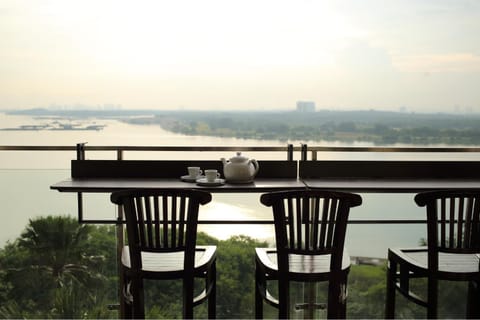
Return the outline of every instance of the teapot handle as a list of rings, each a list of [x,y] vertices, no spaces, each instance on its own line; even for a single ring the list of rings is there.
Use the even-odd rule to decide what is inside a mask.
[[[256,175],[257,174],[259,170],[259,166],[258,162],[254,159],[251,159],[250,162],[251,163],[253,164],[255,171],[254,175]]]

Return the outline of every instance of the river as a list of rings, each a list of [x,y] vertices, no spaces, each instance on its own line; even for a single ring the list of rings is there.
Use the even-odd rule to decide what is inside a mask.
[[[0,226],[0,246],[18,237],[30,218],[44,215],[69,215],[76,216],[76,195],[61,193],[49,189],[50,185],[69,176],[70,159],[75,158],[75,152],[57,151],[49,152],[33,151],[0,151],[0,188],[2,224]],[[133,125],[114,120],[93,119],[88,122],[107,126],[103,130],[97,131],[74,130],[34,131],[22,130],[0,131],[0,145],[74,145],[79,142],[88,142],[88,145],[187,146],[270,146],[285,145],[286,142],[197,136],[187,136],[168,132],[157,126]],[[385,258],[389,246],[416,246],[421,238],[425,237],[427,228],[423,225],[349,225],[347,235],[347,246],[351,255]],[[363,200],[362,206],[351,210],[351,219],[394,219],[400,217],[410,219],[425,219],[424,210],[415,206],[412,194],[362,194]],[[214,201],[201,209],[201,219],[249,219],[257,217],[271,219],[270,209],[260,205],[257,194],[214,194]],[[225,226],[201,226],[202,230],[220,239],[226,239],[232,235],[241,234],[268,241],[273,240],[273,228],[269,226]],[[97,195],[89,194],[85,205],[86,219],[114,218],[116,209],[110,204],[107,195]],[[38,124],[48,120],[24,116],[15,116],[0,114],[0,128],[8,128],[24,125]],[[125,154],[127,159],[180,158],[179,153],[133,152]],[[368,158],[405,158],[430,157],[430,155],[395,154],[395,155],[370,153],[362,156]],[[87,158],[97,158],[116,159],[114,152],[87,152]],[[197,153],[194,157],[208,159],[234,156],[229,154]],[[359,155],[346,153],[340,154],[327,154],[321,156],[330,158],[339,157],[350,159]],[[334,145],[341,146],[346,144],[322,141],[308,144],[329,146]],[[254,153],[246,155],[258,159],[270,158],[271,154]],[[460,156],[455,154],[444,154],[443,158],[454,159]],[[354,143],[359,146],[370,146],[365,143]],[[289,141],[297,146],[301,142]]]

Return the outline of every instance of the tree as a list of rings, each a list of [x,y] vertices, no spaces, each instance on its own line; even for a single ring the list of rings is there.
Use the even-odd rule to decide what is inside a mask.
[[[4,283],[8,284],[3,293],[8,300],[13,301],[22,306],[22,313],[30,309],[36,317],[50,317],[73,318],[85,317],[87,311],[92,309],[91,305],[98,303],[98,298],[96,288],[102,287],[107,278],[98,272],[105,261],[104,255],[91,246],[90,239],[95,227],[88,225],[81,225],[73,217],[49,216],[30,220],[26,228],[19,238],[12,244],[8,244],[0,255],[0,265],[3,271],[1,275]],[[15,304],[2,305],[3,312],[10,310],[15,311]],[[25,316],[22,314],[10,314],[11,317]]]
[[[253,318],[254,295],[255,255],[255,247],[267,247],[267,243],[258,241],[246,236],[234,236],[229,239],[219,243],[218,251],[217,302],[217,314],[219,318]]]
[[[58,217],[49,216],[45,218],[38,218],[30,221],[26,229],[21,235],[19,242],[19,247],[26,249],[30,256],[31,267],[38,270],[51,278],[57,288],[63,287],[67,281],[72,281],[83,284],[88,284],[88,281],[96,277],[89,267],[101,261],[101,257],[95,256],[87,256],[84,254],[87,247],[87,242],[91,226],[84,224],[80,224],[72,218],[56,216]]]

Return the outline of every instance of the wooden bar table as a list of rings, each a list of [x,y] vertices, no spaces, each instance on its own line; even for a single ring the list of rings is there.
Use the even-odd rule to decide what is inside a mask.
[[[84,219],[84,212],[83,199],[84,193],[109,193],[124,189],[146,188],[195,189],[203,190],[214,193],[260,193],[281,190],[306,189],[305,184],[297,178],[298,162],[290,160],[282,161],[258,161],[260,170],[252,183],[238,184],[232,184],[227,182],[223,185],[217,186],[202,186],[192,183],[182,181],[181,177],[187,174],[187,166],[199,166],[202,170],[209,169],[217,169],[223,178],[223,165],[221,161],[191,160],[169,161],[123,160],[82,160],[71,160],[71,177],[67,179],[51,185],[51,189],[63,192],[77,193],[78,203],[78,217],[79,223],[109,223],[117,225],[117,259],[121,258],[121,251],[124,245],[123,232],[124,216],[121,207],[117,211],[117,216],[115,220],[90,220]],[[198,224],[273,224],[273,219],[265,220],[240,220],[199,220]],[[125,310],[123,302],[121,286],[119,286],[120,318],[124,318]],[[122,281],[121,263],[117,260],[119,280]]]
[[[299,176],[308,188],[323,189],[331,189],[352,192],[379,193],[415,193],[433,190],[460,189],[480,189],[480,162],[474,161],[300,161],[299,166]],[[460,259],[455,255],[448,255],[444,254],[441,257],[440,270],[443,264],[453,265],[460,270],[474,272],[479,272],[479,256],[475,254],[463,254]],[[404,250],[414,266],[414,261],[419,265],[427,265],[427,248],[423,247],[410,250]],[[478,314],[478,290],[479,282],[473,281],[469,284],[467,309],[472,310]],[[426,220],[409,221],[426,223]],[[380,223],[376,221],[365,221],[371,223]],[[389,222],[395,223],[395,219]]]
[[[391,193],[414,193],[431,190],[448,189],[469,189],[480,188],[480,161],[331,161],[300,161],[299,166],[299,176],[308,188],[330,189],[354,192]]]

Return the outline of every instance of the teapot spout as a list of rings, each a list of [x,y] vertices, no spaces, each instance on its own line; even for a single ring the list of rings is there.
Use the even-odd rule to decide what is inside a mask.
[[[227,162],[226,159],[222,157],[221,159],[220,159],[224,166]]]

